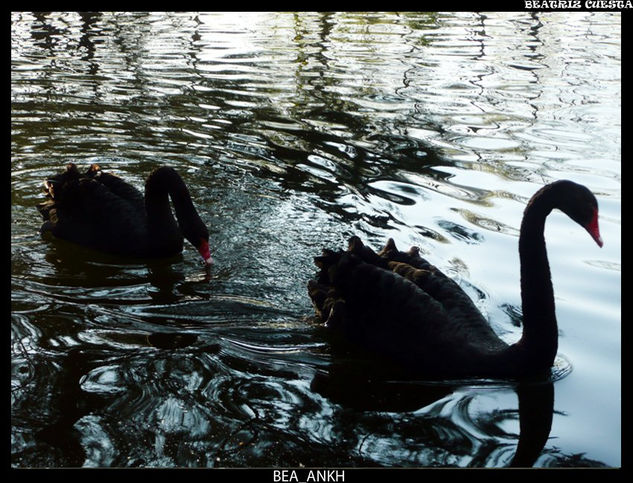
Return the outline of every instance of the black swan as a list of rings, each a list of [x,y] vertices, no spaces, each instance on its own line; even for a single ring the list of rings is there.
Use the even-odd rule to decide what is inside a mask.
[[[508,345],[497,336],[468,296],[457,284],[420,256],[416,246],[405,252],[399,251],[391,239],[379,253],[364,245],[358,237],[352,237],[347,251],[324,250],[322,256],[315,258],[315,263],[320,269],[315,279],[308,282],[308,291],[318,319],[349,346],[356,347],[415,376],[434,378],[484,377],[521,378],[546,374],[552,367],[557,351],[558,339],[553,290],[544,237],[545,219],[554,208],[558,208],[587,230],[598,245],[602,246],[598,224],[598,207],[596,198],[586,187],[567,180],[554,182],[540,189],[527,204],[521,225],[519,243],[523,321],[523,335],[517,343]]]
[[[159,167],[150,174],[145,183],[145,196],[138,190],[117,176],[102,171],[97,164],[92,164],[85,174],[80,173],[76,165],[69,163],[64,172],[46,180],[44,184],[48,199],[37,206],[44,220],[40,230],[43,234],[49,232],[58,238],[73,242],[86,247],[113,254],[139,258],[158,258],[171,257],[183,251],[183,236],[197,249],[207,265],[212,263],[208,242],[209,236],[208,230],[196,211],[185,183],[175,170],[169,167]],[[169,202],[169,196],[173,202],[178,222],[174,219]]]

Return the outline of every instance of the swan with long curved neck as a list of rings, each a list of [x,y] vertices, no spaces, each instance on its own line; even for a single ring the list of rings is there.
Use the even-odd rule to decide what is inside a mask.
[[[598,205],[595,197],[586,187],[564,179],[545,186],[534,195],[526,207],[521,226],[519,242],[523,320],[523,333],[519,342],[509,345],[497,336],[467,294],[453,281],[421,257],[416,246],[406,252],[398,251],[392,239],[378,254],[363,244],[358,237],[352,237],[347,251],[324,250],[323,255],[314,259],[320,269],[315,280],[308,282],[308,290],[318,318],[350,344],[384,360],[415,376],[448,378],[461,377],[505,377],[518,378],[545,373],[553,366],[558,346],[558,331],[555,313],[554,296],[544,237],[545,219],[553,209],[558,208],[586,229],[598,245],[602,246],[598,225]]]
[[[183,250],[183,236],[197,249],[207,265],[212,263],[209,247],[209,233],[193,205],[188,189],[182,179],[174,169],[169,167],[159,167],[150,174],[145,183],[145,195],[117,176],[102,171],[95,163],[85,173],[81,173],[73,163],[67,165],[64,172],[45,181],[44,185],[48,200],[37,205],[44,221],[40,231],[86,247],[113,254],[139,258],[162,258],[174,256]],[[169,201],[171,198],[176,214],[176,220],[173,215]]]

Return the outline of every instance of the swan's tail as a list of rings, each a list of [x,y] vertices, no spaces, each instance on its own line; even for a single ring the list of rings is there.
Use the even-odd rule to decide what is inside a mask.
[[[78,182],[83,178],[93,178],[101,170],[97,164],[92,164],[85,174],[80,173],[77,167],[74,163],[69,163],[63,172],[52,177],[46,179],[43,184],[44,191],[48,200],[38,205],[38,209],[49,201],[60,201],[64,199],[64,196],[69,186]]]
[[[330,313],[336,297],[334,289],[331,284],[332,278],[343,253],[342,251],[336,252],[324,248],[322,255],[314,258],[314,263],[319,269],[314,280],[308,281],[308,293],[312,301],[317,316],[321,322],[326,322]]]
[[[66,169],[61,173],[46,179],[43,183],[43,189],[46,196],[46,200],[38,204],[37,208],[44,222],[40,229],[41,232],[51,231],[58,222],[58,208],[68,197],[69,187],[74,186],[81,181],[82,178],[92,178],[101,170],[97,164],[92,164],[85,174],[80,173],[77,167],[73,162],[66,165]]]
[[[340,289],[349,282],[348,275],[358,265],[363,263],[398,274],[411,279],[415,278],[410,274],[418,267],[429,267],[428,263],[419,256],[419,250],[416,246],[407,252],[402,252],[398,250],[393,239],[389,239],[381,251],[377,253],[368,246],[364,245],[358,236],[353,236],[348,241],[347,251],[323,249],[322,255],[314,258],[314,263],[319,269],[314,279],[308,282],[308,293],[312,301],[318,319],[329,326],[336,325],[336,320],[341,319],[344,313],[344,304]],[[357,291],[358,287],[352,290]]]
[[[47,231],[53,225],[57,223],[57,209],[56,202],[62,198],[66,185],[79,179],[80,175],[75,164],[71,163],[66,166],[66,170],[62,173],[54,176],[45,180],[43,184],[43,188],[46,195],[46,200],[38,204],[37,207],[45,223],[42,225],[41,232]]]

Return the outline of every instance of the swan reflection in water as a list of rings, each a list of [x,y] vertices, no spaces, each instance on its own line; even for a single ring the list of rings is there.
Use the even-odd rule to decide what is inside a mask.
[[[555,449],[543,454],[552,423],[554,397],[552,381],[535,381],[515,384],[490,382],[465,388],[454,382],[431,383],[372,379],[365,367],[356,366],[360,373],[354,374],[354,364],[337,365],[336,359],[327,372],[320,372],[313,378],[310,389],[321,398],[325,398],[333,412],[319,410],[313,407],[315,399],[305,394],[289,392],[296,395],[291,422],[305,412],[299,421],[312,421],[312,425],[299,428],[293,425],[285,429],[303,440],[306,446],[300,450],[324,453],[328,438],[336,438],[330,451],[339,453],[337,467],[347,454],[356,455],[357,462],[350,460],[352,466],[392,465],[393,457],[408,466],[531,467],[542,455],[545,465],[552,456],[556,465],[564,465],[566,455],[557,455]],[[91,349],[73,347],[59,360],[60,370],[51,393],[55,398],[55,413],[36,435],[37,444],[44,444],[67,466],[83,466],[100,446],[123,436],[110,431],[132,430],[141,420],[121,421],[120,427],[114,424],[120,411],[127,413],[127,404],[139,404],[156,410],[170,400],[179,401],[188,408],[192,396],[199,405],[192,415],[201,410],[211,418],[215,414],[222,431],[205,434],[201,453],[192,452],[187,465],[195,465],[201,456],[220,452],[226,443],[224,439],[237,440],[240,429],[250,435],[249,446],[266,451],[275,422],[261,416],[275,411],[280,401],[265,398],[281,382],[253,374],[247,380],[239,377],[232,383],[224,379],[225,370],[204,375],[207,387],[223,388],[216,400],[202,401],[201,394],[189,393],[173,376],[155,384],[163,390],[157,400],[147,398],[152,386],[134,388],[132,379],[110,386],[112,390],[98,390],[89,386],[100,381],[99,374],[118,373],[123,365],[135,371],[145,364],[158,368],[175,356],[183,363],[203,357],[215,361],[222,360],[223,342],[208,343],[184,334],[162,335],[163,340],[148,335],[100,331],[98,336],[108,343],[100,347],[95,338]],[[515,417],[516,411],[494,409],[478,411],[476,401],[489,389],[498,395],[504,387],[517,393],[519,398],[518,411],[520,432],[517,445],[513,434],[500,428]],[[224,427],[228,402],[237,397],[231,404],[238,406],[246,403],[254,411],[255,417],[244,417],[238,426]],[[133,347],[154,346],[154,353],[136,350],[127,355],[110,347],[116,343]],[[144,442],[137,452],[147,462],[152,461],[158,448]],[[191,444],[198,439],[193,435],[177,433],[178,446]],[[145,436],[160,437],[160,427],[153,428],[155,415],[151,412],[146,415],[152,423]],[[103,454],[98,460],[100,464],[108,463]],[[241,401],[247,394],[259,396]],[[263,460],[254,460],[254,464],[261,466]],[[249,389],[242,395],[242,387]]]
[[[375,362],[360,363],[358,359],[345,358],[333,363],[327,371],[319,372],[312,380],[311,389],[341,407],[359,411],[415,415],[415,437],[403,438],[401,451],[420,452],[415,458],[425,460],[424,452],[429,453],[428,459],[434,466],[448,464],[459,454],[469,460],[467,466],[489,466],[532,467],[541,455],[550,434],[554,410],[554,387],[552,379],[544,379],[519,382],[505,381],[418,381],[391,379]],[[500,429],[499,425],[513,416],[516,412],[492,410],[490,414],[472,414],[472,404],[478,396],[485,395],[487,391],[503,391],[507,388],[518,395],[519,438],[517,446],[506,441],[515,437]],[[393,438],[391,425],[386,425],[384,437],[387,441]],[[371,439],[381,440],[381,432],[374,429]],[[511,460],[507,462],[506,452],[515,450]],[[445,453],[441,457],[437,448],[443,449]],[[377,443],[377,451],[382,451]],[[363,445],[359,442],[360,452]]]
[[[214,278],[226,278],[227,270],[220,268],[214,270],[210,264],[204,264],[201,270],[191,274],[185,272],[177,264],[183,261],[183,255],[179,254],[163,259],[147,259],[123,258],[52,237],[46,236],[49,246],[44,258],[48,266],[54,267],[54,277],[45,270],[42,270],[42,280],[51,284],[77,288],[77,292],[83,292],[87,289],[109,288],[113,292],[104,294],[108,302],[113,302],[113,294],[118,288],[123,293],[134,286],[148,286],[147,293],[154,303],[165,304],[177,302],[182,297],[181,293],[187,290],[187,286],[203,282],[209,282]],[[93,291],[93,298],[97,298],[100,293]]]

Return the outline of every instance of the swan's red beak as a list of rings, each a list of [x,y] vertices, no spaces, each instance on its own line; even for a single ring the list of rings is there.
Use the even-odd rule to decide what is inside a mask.
[[[595,209],[592,219],[585,227],[586,229],[599,246],[599,247],[603,247],[603,243],[602,239],[600,235],[598,221],[598,211],[599,210]]]
[[[210,250],[208,241],[204,239],[202,239],[200,245],[198,246],[198,250],[200,254],[204,260],[205,265],[210,265],[214,262],[210,254]]]

